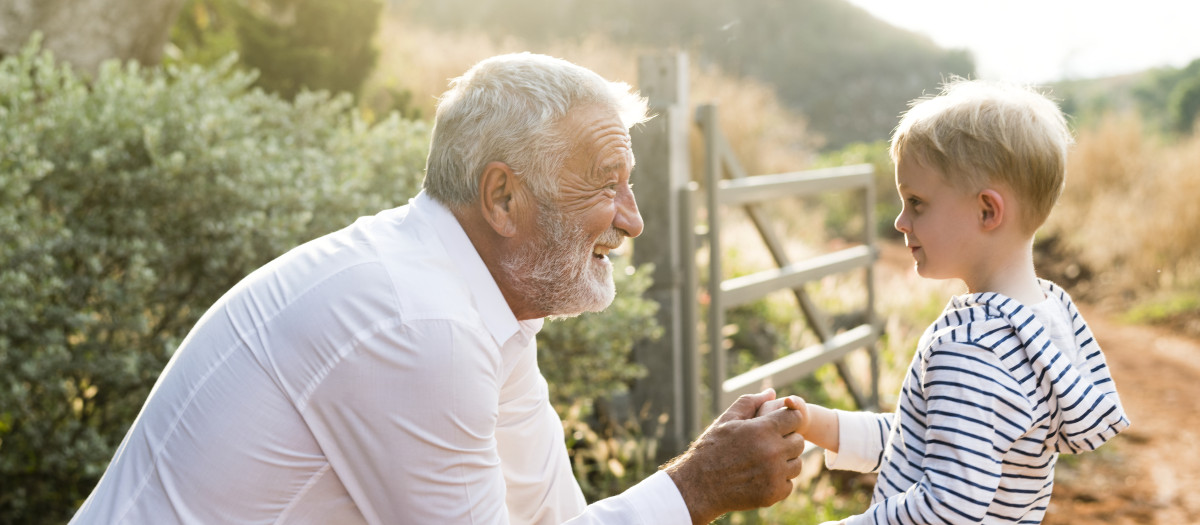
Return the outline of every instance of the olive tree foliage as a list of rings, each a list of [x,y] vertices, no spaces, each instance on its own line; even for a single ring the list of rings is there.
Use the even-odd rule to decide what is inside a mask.
[[[257,86],[290,99],[303,90],[325,90],[357,94],[375,64],[379,53],[374,42],[383,5],[380,0],[187,0],[171,29],[172,59],[178,62],[208,64],[236,50],[242,66],[259,71]]]
[[[69,68],[33,46],[0,62],[0,522],[54,521],[70,514],[95,484],[170,355],[205,309],[244,275],[297,244],[344,226],[358,216],[403,203],[418,191],[427,143],[427,125],[391,117],[370,126],[357,117],[349,98],[304,92],[290,103],[251,87],[253,75],[233,70],[229,61],[209,69],[141,68],[134,63],[106,62],[88,83]]]
[[[138,61],[146,65],[158,63],[169,34],[169,30],[184,0],[0,0],[0,56],[18,52],[36,31],[44,34],[44,47],[54,52],[57,56],[89,74],[95,73],[103,61],[115,58]]]
[[[0,523],[62,523],[96,484],[168,359],[204,311],[243,276],[300,243],[345,226],[356,217],[401,204],[418,192],[428,143],[428,125],[391,116],[374,123],[364,122],[348,97],[302,92],[291,102],[253,87],[254,75],[235,69],[232,57],[212,67],[144,67],[107,61],[88,81],[33,43],[0,61]],[[574,401],[603,396],[645,372],[628,360],[635,339],[655,336],[654,303],[641,297],[649,282],[645,269],[634,272],[617,262],[618,299],[606,312],[550,323],[539,337],[541,364],[561,414]]]

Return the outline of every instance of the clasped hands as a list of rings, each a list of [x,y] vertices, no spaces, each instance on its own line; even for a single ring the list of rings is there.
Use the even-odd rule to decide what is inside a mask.
[[[760,393],[741,396],[694,441],[685,453],[669,462],[664,468],[678,487],[689,510],[693,523],[708,523],[727,512],[770,506],[788,496],[793,490],[792,480],[800,474],[802,465],[801,456],[805,446],[803,431],[807,419],[807,406],[801,398],[793,396],[776,399],[774,390],[768,389]]]

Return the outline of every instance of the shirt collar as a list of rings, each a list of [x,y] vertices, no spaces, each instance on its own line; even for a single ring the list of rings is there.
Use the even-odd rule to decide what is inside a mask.
[[[544,319],[518,321],[508,304],[493,277],[455,216],[442,204],[422,191],[408,203],[416,214],[424,217],[435,230],[448,255],[475,298],[477,310],[486,328],[498,344],[503,344],[519,332],[526,340],[541,330]]]

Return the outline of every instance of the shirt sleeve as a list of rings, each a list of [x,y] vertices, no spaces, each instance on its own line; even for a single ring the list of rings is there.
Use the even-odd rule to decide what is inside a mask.
[[[381,327],[352,344],[298,407],[316,437],[333,470],[368,523],[509,523],[505,500],[505,485],[495,434],[498,417],[501,361],[495,346],[485,334],[452,321],[427,320]]]
[[[673,481],[665,471],[659,471],[619,495],[596,502],[587,507],[584,513],[566,522],[570,525],[633,524],[642,525],[691,525],[690,515],[681,495]]]
[[[980,523],[988,520],[987,511],[996,497],[1002,473],[1003,455],[1032,424],[1029,402],[1001,368],[999,358],[989,349],[960,344],[935,346],[929,357],[920,381],[926,406],[926,429],[922,437],[925,447],[921,477],[906,490],[873,504],[863,515],[848,519],[846,523]]]
[[[513,522],[552,525],[568,522],[574,525],[605,524],[661,525],[690,524],[690,517],[681,495],[671,479],[665,472],[658,472],[621,494],[587,505],[574,475],[565,443],[562,422],[549,401],[548,386],[536,363],[536,341],[531,341],[527,348],[519,353],[501,391],[500,420],[497,432],[499,449],[508,491],[507,500]]]
[[[587,505],[582,492],[574,477],[564,438],[562,423],[549,400],[548,386],[536,363],[536,340],[532,340],[513,357],[514,365],[501,391],[500,418],[497,429],[497,440],[507,491],[507,503],[513,522],[546,525],[556,525],[582,512]]]
[[[881,467],[885,443],[891,432],[893,414],[865,412],[852,412],[835,410],[839,428],[839,452],[825,451],[825,461],[828,468],[838,470],[846,470],[858,472],[875,472]]]

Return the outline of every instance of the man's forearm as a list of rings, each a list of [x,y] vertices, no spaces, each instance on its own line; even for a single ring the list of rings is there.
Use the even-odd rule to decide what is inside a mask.
[[[664,468],[678,489],[687,507],[693,525],[708,524],[724,513],[719,510],[706,491],[701,489],[704,483],[702,474],[696,473],[694,469],[701,466],[699,461],[693,460],[689,461],[690,451],[672,460]]]
[[[765,401],[775,398],[772,390],[759,394],[742,396],[695,441],[684,454],[668,463],[664,469],[674,482],[687,506],[693,524],[706,524],[727,512],[772,505],[790,494],[793,488],[791,480],[799,475],[804,442],[798,430],[801,420],[798,410],[777,410],[761,417],[753,417]]]

